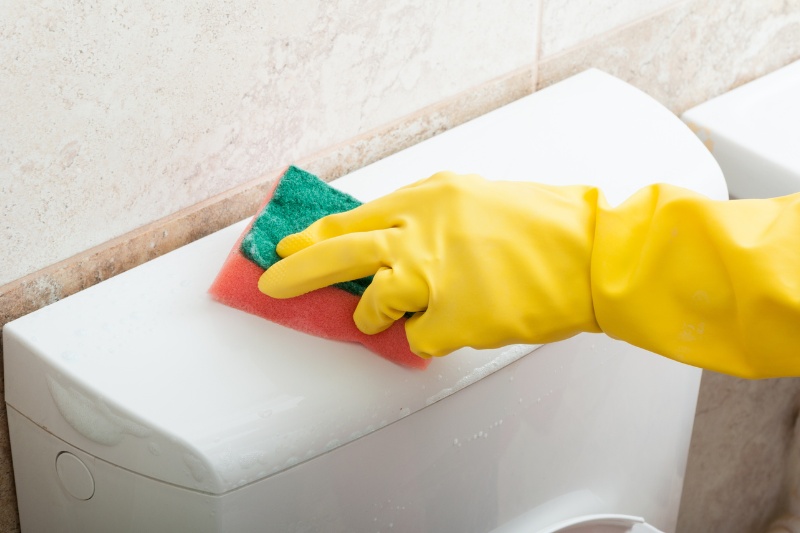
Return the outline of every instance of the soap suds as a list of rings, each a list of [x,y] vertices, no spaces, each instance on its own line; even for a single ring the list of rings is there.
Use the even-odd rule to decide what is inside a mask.
[[[108,446],[118,445],[123,440],[125,433],[141,438],[145,438],[151,434],[151,430],[143,425],[115,414],[109,408],[102,400],[98,399],[93,400],[73,388],[67,389],[52,378],[48,376],[47,381],[51,395],[60,413],[73,429],[91,441]]]
[[[207,468],[201,459],[188,453],[183,456],[184,463],[187,467],[192,477],[198,482],[204,481],[208,475],[208,470]]]
[[[434,395],[426,398],[426,406],[430,405],[476,382],[532,352],[538,346],[524,345],[513,345],[502,351],[496,358],[480,367],[473,370],[468,374],[459,380],[451,387],[443,389]]]

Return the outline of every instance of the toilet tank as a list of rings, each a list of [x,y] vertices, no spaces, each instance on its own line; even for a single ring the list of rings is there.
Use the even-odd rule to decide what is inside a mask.
[[[686,111],[681,117],[703,141],[722,167],[732,198],[770,198],[800,192],[800,60]]]
[[[664,532],[674,530],[701,371],[599,335],[586,335],[544,346],[516,345],[494,350],[465,349],[432,362],[425,372],[395,366],[358,345],[318,339],[214,302],[206,292],[247,220],[5,325],[5,386],[22,531],[91,531],[112,527],[116,531],[489,531],[518,520],[541,527],[593,514],[640,516]],[[555,184],[589,183],[601,187],[611,203],[618,203],[649,182],[669,182],[721,199],[728,195],[719,168],[698,139],[673,115],[643,93],[608,75],[592,69],[336,180],[333,185],[365,202],[443,169],[495,179],[527,180]]]

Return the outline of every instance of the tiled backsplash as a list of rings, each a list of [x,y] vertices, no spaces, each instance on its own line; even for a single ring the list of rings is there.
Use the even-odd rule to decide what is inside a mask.
[[[3,101],[13,103],[0,109],[0,159],[7,163],[2,171],[4,208],[0,213],[0,229],[6,253],[0,259],[1,285],[275,170],[534,62],[538,6],[530,0],[371,3],[364,0],[345,1],[207,2],[199,4],[112,2],[42,6],[35,2],[12,1],[4,10],[3,39],[12,50],[0,56]]]
[[[0,23],[3,52],[0,56],[0,167],[0,243],[0,325],[251,214],[268,184],[287,165],[295,162],[329,180],[589,67],[599,67],[635,85],[678,112],[800,57],[800,0],[778,2],[586,0],[421,1],[411,0],[377,4],[361,0],[202,3],[190,8],[171,3],[143,4],[119,0],[96,4],[51,5],[11,0]],[[4,410],[0,410],[0,531],[18,528]],[[682,525],[692,518],[708,484],[705,466],[690,459],[687,494],[695,495],[684,507]],[[717,443],[722,431],[696,439],[692,457],[704,457]],[[706,378],[707,398],[723,386]],[[794,395],[792,386],[783,386],[781,394]]]
[[[755,2],[744,0],[693,0],[681,2],[580,45],[551,56],[541,56],[539,64],[539,89],[590,67],[597,67],[638,87],[658,100],[674,112],[680,113],[711,98],[787,64],[800,56],[800,0],[788,0],[784,2]],[[546,22],[542,30],[543,38],[546,33]]]
[[[543,60],[573,48],[579,47],[587,41],[611,31],[640,23],[641,19],[653,17],[659,10],[669,8],[680,0],[653,0],[643,1],[639,0],[595,1],[542,0],[542,19],[545,23],[541,27],[539,57]]]

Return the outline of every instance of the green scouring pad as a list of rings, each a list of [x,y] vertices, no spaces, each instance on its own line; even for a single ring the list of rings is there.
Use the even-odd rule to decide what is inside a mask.
[[[278,185],[271,200],[255,220],[250,230],[242,240],[241,247],[242,254],[265,270],[280,260],[276,250],[278,242],[288,235],[302,231],[318,219],[330,214],[348,211],[362,204],[349,195],[331,187],[312,174],[292,166],[287,171]],[[372,280],[372,276],[360,279],[334,285],[360,297]]]
[[[401,318],[388,329],[375,335],[366,335],[357,329],[352,317],[361,295],[372,279],[366,278],[320,289],[290,299],[274,299],[258,291],[258,282],[265,269],[280,259],[275,250],[278,242],[287,235],[301,231],[322,216],[355,208],[360,204],[357,200],[331,187],[314,176],[291,166],[268,196],[264,207],[231,252],[208,292],[222,303],[297,330],[325,338],[359,343],[390,361],[410,368],[425,369],[429,361],[416,356],[410,350],[404,328],[406,318]]]

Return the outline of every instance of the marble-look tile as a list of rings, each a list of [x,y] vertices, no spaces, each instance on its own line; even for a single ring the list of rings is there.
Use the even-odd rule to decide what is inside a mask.
[[[675,4],[679,0],[543,0],[540,37],[540,58],[544,59],[573,47],[578,46],[585,41],[627,24],[635,23],[644,18],[649,17],[668,6]]]
[[[709,532],[748,533],[765,531],[768,523],[785,509],[787,502],[787,460],[798,453],[795,449],[800,445],[794,438],[800,405],[800,379],[744,380],[711,372],[704,372],[691,444],[677,530],[683,533],[705,533]]]
[[[122,0],[97,3],[54,3],[13,0],[4,4],[0,33],[3,51],[0,56],[0,122],[0,240],[4,253],[0,259],[0,284],[6,283],[288,164],[533,62],[540,0],[458,1],[431,2],[412,0],[378,4],[362,0],[260,2],[248,0],[200,4]]]
[[[800,58],[800,0],[760,2],[730,2],[726,0],[691,0],[677,5],[646,20],[597,37],[581,46],[539,62],[539,88],[543,87],[591,67],[599,68],[628,82],[654,97],[674,112],[679,113],[700,103]]]
[[[532,93],[536,84],[535,80],[536,72],[535,65],[529,65],[502,77],[462,93],[441,103],[426,107],[409,116],[367,133],[335,147],[299,161],[299,165],[326,180],[332,180],[456,126]]]

